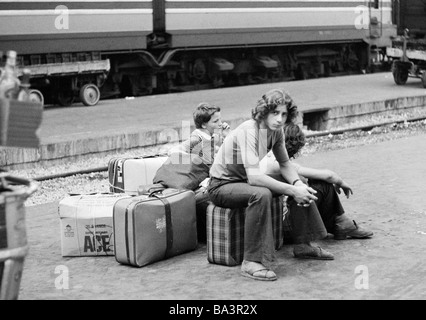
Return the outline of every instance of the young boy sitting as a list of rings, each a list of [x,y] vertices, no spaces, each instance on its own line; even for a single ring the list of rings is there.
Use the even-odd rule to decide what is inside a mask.
[[[193,118],[196,128],[191,134],[189,138],[169,151],[169,157],[156,174],[153,180],[154,183],[161,183],[166,187],[182,189],[189,189],[195,191],[197,218],[198,237],[200,242],[206,242],[206,211],[209,201],[209,197],[206,191],[210,168],[213,162],[215,154],[219,147],[230,130],[230,126],[226,122],[222,122],[220,107],[206,103],[200,103],[197,107],[193,114]]]

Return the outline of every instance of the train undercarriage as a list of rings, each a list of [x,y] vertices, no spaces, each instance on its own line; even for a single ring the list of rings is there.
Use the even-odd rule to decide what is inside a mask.
[[[99,61],[109,61],[110,68],[89,74],[57,78],[51,77],[49,81],[33,79],[32,87],[42,93],[46,103],[66,106],[83,99],[86,91],[86,100],[85,105],[89,105],[92,100],[146,95],[189,91],[214,88],[287,81],[361,73],[372,72],[374,68],[388,68],[386,57],[381,49],[372,50],[365,42],[283,46],[220,48],[201,48],[197,50],[184,50],[176,49],[168,51],[141,51],[129,53],[100,53],[80,54],[79,57],[88,57],[88,61],[93,61],[93,57],[98,57]],[[33,57],[26,57],[27,62]]]

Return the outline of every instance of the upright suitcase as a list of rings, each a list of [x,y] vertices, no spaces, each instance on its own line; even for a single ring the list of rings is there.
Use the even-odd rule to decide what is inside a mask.
[[[153,183],[153,179],[157,171],[168,158],[165,156],[153,156],[155,157],[135,158],[130,158],[118,157],[110,159],[108,165],[108,171],[110,187],[110,191],[116,193],[126,193],[132,195],[137,195],[139,186],[144,185],[148,185]]]
[[[148,195],[143,195],[117,201],[114,207],[113,215],[115,258],[120,263],[140,267],[187,252],[195,250],[198,244],[197,238],[195,192],[188,190],[166,189],[166,190]]]

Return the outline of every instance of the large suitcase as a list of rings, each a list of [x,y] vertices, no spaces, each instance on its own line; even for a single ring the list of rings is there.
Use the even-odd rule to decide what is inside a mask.
[[[153,183],[153,179],[157,171],[168,158],[165,156],[155,156],[153,157],[144,157],[146,158],[138,157],[134,158],[116,157],[109,160],[108,167],[108,171],[110,187],[110,191],[116,193],[126,193],[132,195],[137,195],[139,186],[144,185],[148,185]]]
[[[119,200],[115,205],[113,214],[115,258],[120,263],[140,267],[187,252],[195,250],[198,244],[197,237],[195,193],[189,190],[167,189],[161,192]]]

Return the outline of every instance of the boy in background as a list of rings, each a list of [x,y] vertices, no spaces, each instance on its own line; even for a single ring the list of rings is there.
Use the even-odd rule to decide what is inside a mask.
[[[226,136],[230,132],[230,127],[226,122],[222,122],[220,107],[205,102],[198,105],[193,114],[193,118],[196,129],[191,134],[189,138],[169,151],[169,157],[156,174],[153,180],[154,183],[160,183],[168,188],[189,189],[195,191],[198,237],[199,242],[206,243],[206,212],[209,202],[209,196],[206,191],[209,175],[209,171],[214,159],[216,153]]]

